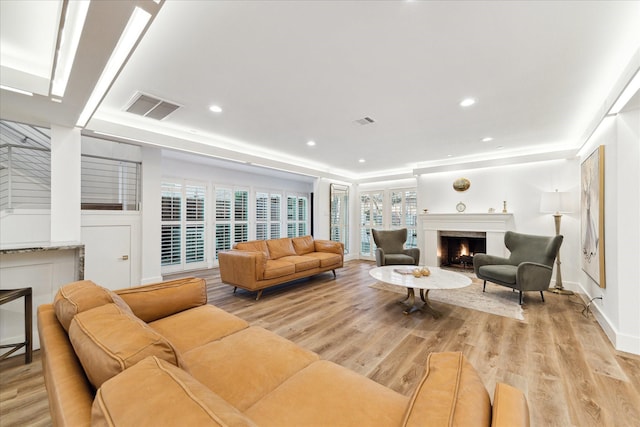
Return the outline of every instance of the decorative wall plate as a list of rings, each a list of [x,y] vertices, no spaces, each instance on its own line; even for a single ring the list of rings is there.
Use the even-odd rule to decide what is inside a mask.
[[[466,178],[458,178],[453,182],[453,186],[454,190],[459,192],[463,192],[469,189],[470,187],[470,181]]]
[[[464,203],[460,202],[456,205],[456,210],[459,212],[464,212],[466,208],[466,205]]]

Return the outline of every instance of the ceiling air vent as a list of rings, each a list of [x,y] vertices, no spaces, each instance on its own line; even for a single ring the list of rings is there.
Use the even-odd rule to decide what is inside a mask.
[[[159,120],[163,119],[180,107],[181,106],[152,96],[138,92],[133,97],[125,111],[142,116]]]
[[[363,117],[365,118],[362,118],[354,121],[357,123],[361,125],[366,125],[371,124],[375,122],[372,118],[368,117]]]

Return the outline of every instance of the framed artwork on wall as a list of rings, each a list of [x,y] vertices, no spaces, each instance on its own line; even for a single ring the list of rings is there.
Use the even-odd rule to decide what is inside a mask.
[[[585,159],[581,166],[581,242],[582,268],[584,272],[602,288],[605,288],[606,281],[605,270],[604,219],[604,146],[601,145]]]

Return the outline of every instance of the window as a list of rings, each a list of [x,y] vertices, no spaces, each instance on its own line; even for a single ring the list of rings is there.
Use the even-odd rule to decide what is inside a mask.
[[[164,271],[174,271],[183,270],[187,267],[192,268],[198,268],[206,266],[206,248],[205,244],[206,226],[205,204],[206,200],[206,186],[188,183],[163,182],[161,192],[162,203],[161,212],[161,264]]]
[[[215,223],[215,256],[217,261],[219,252],[231,249],[234,243],[247,241],[249,234],[249,190],[225,188],[216,188],[215,193],[215,210],[216,214]]]
[[[383,228],[383,207],[384,193],[380,191],[378,192],[362,193],[360,201],[360,238],[361,242],[360,249],[360,255],[364,257],[373,257],[375,254],[375,245],[371,237],[371,228]]]
[[[309,215],[308,208],[308,198],[305,196],[287,195],[287,237],[292,237],[303,236],[309,234],[308,227],[308,219]]]
[[[349,187],[345,185],[334,184],[330,184],[330,239],[334,241],[343,242],[345,254],[349,253]]]
[[[391,228],[407,228],[407,240],[405,244],[405,248],[413,248],[417,247],[417,194],[415,190],[392,190],[391,195]]]
[[[256,194],[256,239],[261,240],[272,239],[281,237],[280,235],[281,223],[281,194],[271,194],[267,192],[262,192],[258,191]]]

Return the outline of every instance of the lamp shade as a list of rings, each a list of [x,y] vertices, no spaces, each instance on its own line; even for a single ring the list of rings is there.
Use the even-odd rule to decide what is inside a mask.
[[[540,211],[543,213],[572,213],[572,205],[570,196],[570,192],[560,192],[557,190],[553,192],[546,192],[542,193],[540,205]]]

